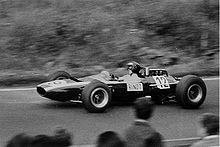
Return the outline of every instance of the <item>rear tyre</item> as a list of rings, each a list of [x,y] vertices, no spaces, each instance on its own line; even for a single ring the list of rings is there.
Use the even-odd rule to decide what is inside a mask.
[[[111,101],[111,97],[112,95],[110,90],[106,84],[101,82],[97,80],[95,80],[90,83],[91,84],[86,85],[82,92],[82,101],[85,107],[89,112],[94,113],[100,113],[105,111],[108,107]]]
[[[188,76],[183,77],[177,85],[176,90],[176,99],[183,108],[194,109],[200,107],[203,103],[205,99],[206,95],[206,90],[207,92],[206,86],[203,80],[200,78],[196,76],[192,75],[188,75]]]
[[[53,73],[48,76],[48,81],[59,80],[66,79],[70,79],[71,77],[72,76],[68,73],[64,71],[58,71],[54,73]]]

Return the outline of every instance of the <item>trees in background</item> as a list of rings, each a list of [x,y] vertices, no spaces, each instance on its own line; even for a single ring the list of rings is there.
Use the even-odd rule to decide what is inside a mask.
[[[152,60],[159,62],[166,62],[159,57],[168,58],[166,65],[176,64],[178,61],[178,57],[183,55],[193,57],[198,57],[206,55],[211,56],[218,52],[219,42],[219,21],[218,17],[219,13],[219,5],[218,0],[150,0],[146,1],[142,0],[108,0],[74,1],[66,0],[62,1],[50,0],[35,0],[31,2],[27,0],[6,0],[1,2],[1,17],[3,21],[11,23],[10,28],[5,41],[0,49],[8,50],[10,54],[12,54],[18,57],[28,59],[27,62],[32,63],[34,67],[41,67],[45,64],[52,61],[54,66],[58,64],[64,64],[72,68],[79,67],[83,65],[102,64],[108,66],[108,62],[115,66],[119,67],[129,60],[136,60],[144,63],[148,63]],[[119,62],[116,65],[115,61]]]

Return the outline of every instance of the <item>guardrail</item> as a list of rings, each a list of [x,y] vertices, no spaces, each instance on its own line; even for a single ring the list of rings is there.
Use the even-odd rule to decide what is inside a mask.
[[[165,147],[190,147],[191,144],[200,140],[200,138],[196,137],[194,138],[189,138],[173,139],[165,140],[163,141],[165,145]],[[70,147],[95,147],[94,143],[93,145],[74,145]]]

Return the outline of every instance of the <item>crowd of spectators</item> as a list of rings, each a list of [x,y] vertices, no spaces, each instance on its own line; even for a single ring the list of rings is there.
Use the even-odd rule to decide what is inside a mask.
[[[26,135],[28,134],[22,133],[18,134],[13,137],[7,142],[6,147],[68,147],[72,145],[72,141],[73,137],[71,133],[70,133],[66,130],[67,129],[57,128],[52,136],[47,135],[43,134],[38,135],[34,136]]]
[[[151,126],[149,120],[153,116],[154,108],[154,103],[149,99],[145,97],[136,100],[134,104],[134,112],[136,117],[134,121],[125,131],[123,137],[116,132],[112,131],[108,131],[104,132],[97,136],[96,147],[164,147],[163,141],[163,137],[160,133],[156,131],[156,129]],[[43,134],[35,136],[30,136],[24,133],[19,134],[11,138],[7,143],[5,147],[69,147],[72,145],[73,135],[65,129],[57,128],[52,136],[45,135]],[[199,135],[201,136],[201,140],[192,144],[191,147],[202,147],[219,146],[219,116],[211,113],[204,113],[199,118],[199,123],[200,127],[198,130]]]

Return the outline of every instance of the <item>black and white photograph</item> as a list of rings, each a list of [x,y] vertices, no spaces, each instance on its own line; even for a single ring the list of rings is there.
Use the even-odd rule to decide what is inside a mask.
[[[219,0],[0,0],[0,147],[219,147],[219,64]]]

